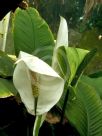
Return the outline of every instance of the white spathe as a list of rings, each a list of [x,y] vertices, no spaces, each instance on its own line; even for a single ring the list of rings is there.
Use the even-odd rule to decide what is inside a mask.
[[[57,34],[57,38],[55,42],[54,52],[53,53],[52,64],[52,68],[56,70],[57,64],[58,66],[57,54],[57,50],[60,46],[64,46],[68,47],[68,27],[66,19],[61,16],[60,18],[60,22],[59,29]],[[57,72],[59,72],[58,70]]]
[[[56,49],[61,46],[68,46],[68,27],[66,19],[61,16],[60,19],[60,23],[58,32],[57,37],[56,43],[55,47]]]
[[[50,66],[40,59],[27,53],[21,51],[19,55],[19,58],[17,62],[15,63],[17,64],[15,70],[14,69],[13,80],[14,84],[19,93],[22,100],[29,113],[35,115],[35,107],[36,109],[36,115],[40,115],[47,112],[48,111],[57,103],[61,96],[64,88],[64,81]],[[33,82],[37,87],[38,85],[38,92],[37,103],[37,107],[33,106],[35,105],[35,98],[33,94],[32,87],[32,74],[35,79],[37,79],[37,82]]]

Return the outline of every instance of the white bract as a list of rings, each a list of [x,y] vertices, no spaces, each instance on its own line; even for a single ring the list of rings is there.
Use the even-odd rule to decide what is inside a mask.
[[[66,19],[62,17],[60,17],[60,23],[58,32],[57,37],[56,43],[55,47],[56,49],[61,46],[68,46],[68,27]]]
[[[21,51],[19,55],[19,58],[17,62],[15,63],[17,64],[14,71],[13,77],[13,81],[15,86],[18,91],[23,102],[29,113],[33,114],[34,115],[42,115],[42,114],[47,112],[48,111],[57,103],[61,96],[64,88],[64,81],[50,66],[40,59],[27,53]]]
[[[52,66],[56,71],[56,66],[58,62],[57,57],[57,50],[60,46],[64,46],[68,47],[68,26],[66,21],[65,18],[61,17],[60,18],[60,23],[58,32],[56,41],[55,42],[55,46],[53,56],[52,62]],[[58,70],[57,72],[59,72]]]

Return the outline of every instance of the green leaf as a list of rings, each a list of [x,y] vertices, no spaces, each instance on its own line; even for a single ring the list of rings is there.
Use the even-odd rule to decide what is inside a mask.
[[[0,76],[4,78],[9,77],[11,77],[13,74],[14,67],[13,66],[14,63],[12,59],[5,54],[4,52],[0,51]]]
[[[75,92],[76,92],[76,97],[74,94],[74,97],[68,102],[66,110],[66,115],[69,120],[76,128],[80,134],[82,136],[101,136],[102,132],[102,103],[100,97],[95,89],[96,88],[94,88],[86,83],[85,83],[81,81],[78,84],[78,85]]]
[[[70,84],[73,79],[79,66],[82,62],[84,59],[84,58],[89,51],[87,50],[76,48],[71,47],[67,47],[61,46],[63,47],[58,48],[57,55],[58,62],[58,66],[57,69],[60,69],[60,75],[63,76],[64,80],[65,78]]]
[[[0,98],[7,98],[5,97],[13,96],[17,94],[17,92],[11,80],[7,80],[7,79],[0,78]]]
[[[57,71],[61,77],[65,79],[67,81],[69,78],[70,74],[70,70],[69,63],[67,57],[66,51],[64,46],[62,46],[58,48],[56,52],[57,59],[56,63],[56,67],[54,67],[55,71]]]
[[[87,121],[85,117],[86,117],[85,106],[84,108],[82,101],[81,103],[79,95],[75,94],[75,91],[73,87],[70,87],[69,90],[69,94],[67,102],[65,111],[65,115],[70,123],[77,129],[80,134],[82,134],[82,131],[85,131],[86,133],[86,130],[84,126],[82,130],[81,127],[82,129],[82,124],[86,123],[85,124],[86,126]],[[65,91],[63,96],[62,94],[62,97],[58,103],[57,106],[62,110],[64,102],[65,96]]]
[[[75,86],[78,81],[79,78],[82,74],[87,66],[93,58],[95,55],[97,51],[97,49],[93,49],[88,53],[87,53],[83,60],[80,64],[77,70],[74,78],[71,83],[72,86]]]
[[[82,81],[94,87],[99,95],[102,100],[102,76],[95,78],[91,78],[87,76],[82,76],[81,78],[81,82]]]
[[[17,9],[15,14],[14,21],[14,42],[15,52],[17,56],[19,53],[19,51],[23,51],[36,56],[40,58],[50,64],[51,64],[53,51],[54,41],[53,35],[52,34],[47,23],[43,20],[39,14],[36,9],[32,8],[28,8],[25,10]]]

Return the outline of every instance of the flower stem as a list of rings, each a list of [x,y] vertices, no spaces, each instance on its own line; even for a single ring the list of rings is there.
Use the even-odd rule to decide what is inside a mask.
[[[62,109],[62,111],[60,123],[62,124],[63,122],[64,117],[67,104],[69,93],[69,86],[68,89],[67,89],[65,97],[64,102]]]
[[[34,123],[33,136],[38,136],[40,127],[41,125],[42,119],[42,115],[38,115],[37,117],[36,115],[35,123]]]

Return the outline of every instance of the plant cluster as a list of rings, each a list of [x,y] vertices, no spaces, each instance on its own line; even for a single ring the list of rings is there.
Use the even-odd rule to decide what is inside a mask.
[[[33,131],[33,136],[38,136],[40,127],[42,126],[44,121],[47,113],[55,104],[61,112],[60,123],[63,124],[64,117],[73,125],[81,136],[102,136],[102,100],[101,102],[102,94],[102,78],[101,74],[96,73],[92,75],[88,76],[83,74],[85,69],[95,55],[97,51],[94,49],[90,51],[83,49],[73,47],[69,47],[68,40],[68,28],[66,20],[62,16],[60,20],[60,24],[56,41],[48,25],[45,21],[40,15],[36,9],[29,7],[25,10],[18,8],[16,11],[13,18],[13,35],[15,55],[11,54],[9,56],[6,52],[0,51],[0,99],[5,98],[12,96],[19,97],[24,104],[28,112],[36,117],[35,119]]]

